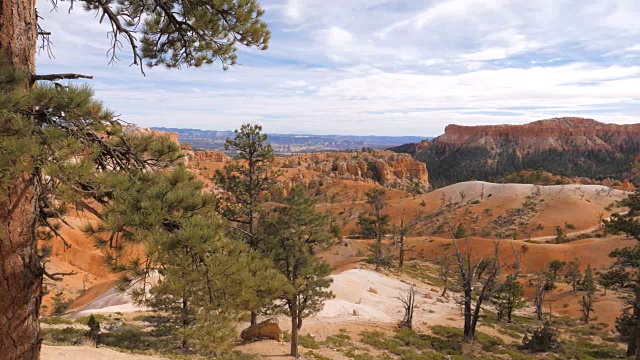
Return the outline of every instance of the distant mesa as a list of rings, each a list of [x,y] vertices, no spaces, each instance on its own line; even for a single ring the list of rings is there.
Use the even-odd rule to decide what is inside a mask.
[[[632,170],[635,159],[640,152],[640,124],[620,125],[603,123],[592,119],[573,117],[565,117],[537,121],[522,125],[473,126],[447,125],[444,134],[433,139],[393,148],[394,151],[413,154],[414,158],[427,164],[432,181],[439,185],[444,185],[474,179],[492,181],[518,171],[530,169],[547,171],[556,175],[597,179],[611,178],[621,180],[632,177]]]

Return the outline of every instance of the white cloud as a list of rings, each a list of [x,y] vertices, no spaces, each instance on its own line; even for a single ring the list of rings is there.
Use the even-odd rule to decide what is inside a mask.
[[[64,8],[49,14],[49,0],[39,0],[39,9],[45,18],[44,28],[53,32],[55,59],[39,58],[39,72],[75,72],[93,75],[97,96],[127,120],[146,126],[170,126],[231,129],[246,121],[261,122],[269,132],[296,132],[416,135],[438,135],[448,123],[481,124],[518,123],[561,115],[584,115],[607,121],[629,123],[639,118],[640,67],[632,56],[639,54],[636,16],[630,24],[629,11],[637,15],[640,2],[633,0],[584,0],[579,7],[571,0],[339,0],[263,0],[273,35],[270,51],[262,52],[242,49],[239,57],[240,65],[224,73],[218,64],[208,68],[175,70],[151,69],[144,78],[136,68],[129,68],[130,58],[126,53],[121,55],[122,62],[114,66],[107,66],[108,26],[78,8],[69,16]]]

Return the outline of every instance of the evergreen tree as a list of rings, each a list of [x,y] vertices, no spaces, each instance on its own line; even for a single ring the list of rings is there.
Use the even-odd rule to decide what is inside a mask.
[[[375,264],[375,269],[378,270],[385,260],[383,252],[382,239],[389,229],[390,216],[387,214],[382,214],[382,210],[386,207],[385,199],[386,195],[386,191],[381,188],[373,188],[365,193],[366,203],[372,208],[368,214],[362,214],[358,220],[358,224],[363,234],[374,236],[376,241],[369,248],[372,256],[372,260]]]
[[[634,295],[627,300],[627,304],[621,316],[617,321],[617,330],[624,336],[627,341],[627,356],[635,356],[636,360],[640,360],[640,351],[637,350],[640,343],[640,221],[637,220],[640,213],[640,192],[635,191],[625,199],[617,203],[616,206],[623,207],[628,209],[627,213],[623,214],[614,213],[609,220],[603,221],[606,231],[610,233],[623,233],[635,239],[637,244],[632,248],[623,248],[612,251],[609,256],[616,260],[611,269],[621,268],[627,270],[630,274]]]
[[[93,92],[87,87],[58,87],[43,85],[28,91],[20,86],[23,75],[0,65],[0,204],[0,266],[11,271],[4,274],[0,283],[0,293],[15,293],[16,297],[0,297],[0,311],[8,316],[0,325],[0,345],[9,360],[23,355],[33,359],[39,358],[39,327],[38,322],[43,276],[58,280],[62,274],[49,274],[45,266],[51,248],[46,246],[38,250],[38,240],[50,240],[56,237],[66,243],[59,230],[68,209],[73,208],[90,212],[100,217],[100,207],[109,202],[114,192],[110,174],[130,174],[146,172],[170,164],[178,158],[178,146],[165,137],[140,136],[126,131],[114,115],[93,98]]]
[[[276,177],[280,174],[273,169],[274,151],[271,145],[267,143],[267,135],[262,133],[262,126],[255,124],[243,124],[239,130],[235,130],[235,137],[226,139],[225,149],[236,153],[236,161],[227,163],[223,170],[216,171],[213,180],[223,191],[218,195],[216,210],[225,218],[230,221],[232,230],[236,232],[235,236],[243,238],[250,248],[256,250],[260,247],[259,243],[263,237],[260,233],[258,220],[264,212],[263,204],[276,187]],[[251,324],[255,325],[257,321],[257,311],[263,306],[259,306],[251,311]],[[267,305],[273,300],[265,297],[262,305]]]
[[[631,275],[622,267],[618,266],[614,266],[607,271],[599,274],[598,284],[604,288],[604,293],[606,296],[606,290],[608,289],[625,288],[631,281]]]
[[[37,250],[37,227],[44,223],[55,233],[54,218],[61,218],[70,197],[79,206],[109,201],[110,191],[95,181],[96,172],[125,171],[157,164],[153,156],[143,156],[145,147],[160,150],[162,144],[147,142],[142,148],[127,140],[116,117],[91,98],[91,91],[85,88],[44,86],[27,94],[36,81],[85,78],[90,77],[78,74],[36,74],[35,58],[38,36],[42,36],[46,44],[49,34],[38,25],[38,18],[47,11],[36,12],[36,0],[2,1],[0,15],[0,216],[0,267],[9,270],[0,282],[0,294],[13,293],[12,297],[0,296],[0,313],[7,315],[0,323],[0,345],[5,359],[27,358],[38,359],[40,352],[39,310],[42,290],[42,278],[47,273],[42,264],[42,253]],[[111,26],[111,61],[117,60],[122,43],[130,46],[133,64],[164,65],[168,67],[198,66],[218,60],[226,67],[236,63],[237,44],[266,49],[270,34],[262,19],[263,11],[256,0],[238,1],[231,0],[196,2],[177,0],[140,2],[83,0],[81,8],[96,13],[98,19],[108,21]],[[85,209],[99,213],[98,208]]]
[[[327,218],[315,211],[314,201],[306,195],[303,186],[297,185],[292,189],[283,206],[276,208],[268,218],[263,219],[266,235],[264,246],[264,251],[269,254],[279,271],[287,278],[289,285],[289,291],[283,298],[284,311],[291,317],[291,356],[298,357],[298,331],[302,328],[303,319],[321,310],[323,306],[324,300],[333,297],[332,293],[328,290],[331,280],[327,277],[330,273],[329,265],[318,257],[317,252],[330,245],[330,237],[326,230]]]
[[[572,288],[572,292],[576,293],[578,283],[581,279],[580,264],[577,260],[572,260],[574,261],[570,261],[567,265],[568,269],[567,267],[566,277],[568,281]]]
[[[102,222],[87,226],[85,231],[95,239],[96,245],[106,254],[106,261],[112,270],[120,274],[121,288],[130,292],[134,300],[168,313],[175,326],[180,329],[178,333],[183,348],[191,347],[187,340],[192,338],[193,348],[206,355],[215,354],[225,349],[234,334],[233,327],[242,312],[262,302],[262,297],[274,298],[286,285],[283,278],[268,261],[264,260],[245,244],[225,237],[222,219],[214,211],[214,196],[203,191],[203,184],[182,165],[162,174],[147,174],[132,179],[124,177],[113,180],[129,182],[129,186],[114,194],[113,201],[104,207]]]
[[[522,308],[526,305],[526,301],[523,298],[524,294],[524,290],[521,283],[516,280],[513,280],[496,293],[492,300],[496,307],[498,320],[502,320],[506,315],[507,322],[511,323],[513,311]]]
[[[461,239],[467,237],[468,235],[467,231],[462,223],[459,223],[455,229],[454,232],[453,237],[456,239]]]
[[[93,314],[91,314],[88,320],[87,325],[89,328],[87,335],[88,338],[95,343],[96,347],[99,345],[99,336],[101,329],[99,321],[95,318]]]
[[[586,269],[584,278],[581,284],[581,290],[585,292],[580,302],[581,309],[585,323],[589,323],[590,317],[591,312],[595,312],[594,311],[593,305],[595,301],[595,297],[596,287],[595,280],[593,276],[593,272],[590,265]]]
[[[566,264],[566,263],[567,262],[555,259],[548,264],[548,268],[551,275],[551,284],[555,284],[558,278],[558,274],[559,274]]]

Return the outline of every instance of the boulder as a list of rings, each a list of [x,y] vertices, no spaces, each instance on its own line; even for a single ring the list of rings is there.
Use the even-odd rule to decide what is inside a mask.
[[[263,339],[272,339],[281,342],[282,340],[283,333],[278,324],[278,320],[274,318],[271,318],[266,320],[255,325],[252,325],[245,329],[241,332],[241,336],[242,340],[247,341],[251,341]]]

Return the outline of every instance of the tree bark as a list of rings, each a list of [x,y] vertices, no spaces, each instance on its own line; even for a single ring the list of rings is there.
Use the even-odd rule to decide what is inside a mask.
[[[41,302],[42,284],[42,273],[39,259],[37,253],[36,224],[35,214],[36,206],[36,194],[33,177],[26,175],[21,175],[12,185],[5,201],[0,201],[0,295],[0,347],[3,359],[8,360],[29,359],[39,359],[40,348],[39,311]]]
[[[182,307],[182,328],[185,332],[187,330],[189,322],[188,319],[188,301],[186,297],[186,292],[183,292]],[[183,333],[182,338],[182,342],[181,346],[183,350],[188,348],[188,340],[185,334]]]
[[[634,356],[636,360],[640,360],[640,351],[637,351],[640,346],[640,332],[636,327],[635,336],[630,336],[627,349],[627,357]],[[640,291],[636,287],[635,294],[635,300],[633,304],[633,317],[634,323],[637,323],[638,319],[640,315],[638,308],[640,305]]]
[[[35,58],[37,31],[36,4],[36,0],[0,0],[0,54],[4,57],[7,62],[18,70],[25,71],[30,75],[35,73]]]
[[[36,221],[37,191],[32,174],[20,174],[13,179],[5,198],[0,199],[0,345],[3,360],[26,359],[30,360],[39,359],[41,342],[39,324],[39,314],[42,290],[42,271],[37,252]],[[35,56],[37,32],[36,0],[0,0],[0,60],[18,70],[26,72],[30,75],[35,73]],[[23,88],[27,88],[31,85],[26,81]],[[29,159],[15,159],[15,161],[29,161]]]
[[[472,302],[471,295],[471,289],[465,286],[464,315],[464,339],[467,343],[474,340],[474,334],[472,331],[472,319],[471,300]]]
[[[297,358],[299,357],[298,348],[298,334],[299,330],[298,319],[298,311],[297,296],[295,296],[292,301],[290,311],[291,309],[291,347],[290,356]]]

